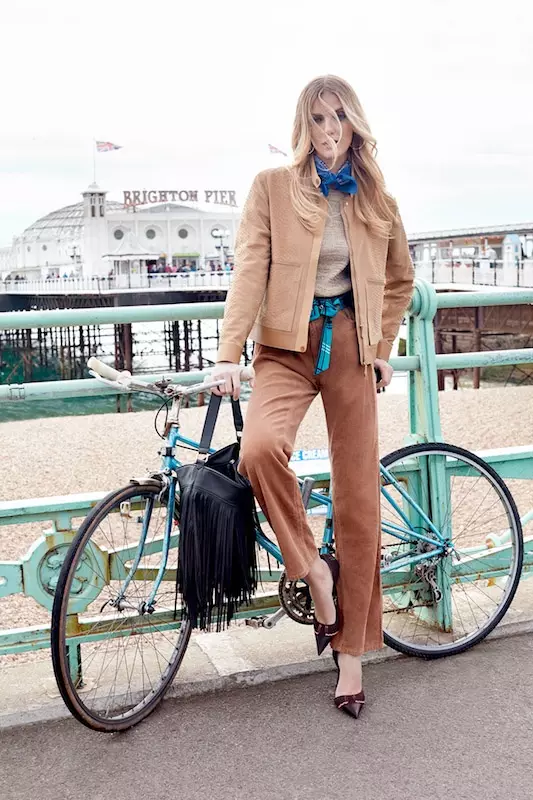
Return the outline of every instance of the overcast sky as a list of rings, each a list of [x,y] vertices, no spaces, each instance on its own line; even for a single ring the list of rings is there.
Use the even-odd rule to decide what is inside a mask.
[[[235,189],[241,204],[255,172],[284,162],[268,153],[268,143],[289,150],[294,107],[300,90],[314,76],[330,72],[350,80],[361,99],[379,146],[379,160],[390,190],[397,197],[408,232],[533,220],[533,4],[528,0],[375,0],[365,3],[355,0],[224,0],[155,0],[149,3],[132,0],[19,0],[2,6],[0,30],[0,246],[43,214],[80,200],[80,193],[92,180],[92,138],[111,140],[124,148],[97,156],[97,181],[119,201],[122,189]]]

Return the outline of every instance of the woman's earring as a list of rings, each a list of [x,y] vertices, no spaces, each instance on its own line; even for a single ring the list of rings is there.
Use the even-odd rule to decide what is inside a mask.
[[[308,151],[308,155],[309,155],[313,154],[315,150],[314,145],[311,145],[311,149]]]

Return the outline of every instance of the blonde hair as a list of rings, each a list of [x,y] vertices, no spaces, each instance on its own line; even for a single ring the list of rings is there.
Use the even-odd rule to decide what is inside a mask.
[[[354,90],[344,79],[331,75],[314,78],[303,90],[298,100],[293,128],[292,141],[294,160],[291,169],[291,199],[296,212],[307,229],[312,230],[317,226],[323,215],[318,202],[321,196],[321,191],[312,184],[311,175],[312,143],[311,139],[312,117],[312,106],[317,99],[321,100],[335,118],[337,113],[323,99],[323,92],[329,91],[338,96],[345,114],[353,129],[353,135],[348,157],[352,165],[353,174],[358,183],[358,200],[356,212],[360,219],[377,235],[389,236],[390,224],[394,217],[383,175],[376,161],[377,147],[359,100]],[[328,136],[335,158],[336,154],[336,143]]]

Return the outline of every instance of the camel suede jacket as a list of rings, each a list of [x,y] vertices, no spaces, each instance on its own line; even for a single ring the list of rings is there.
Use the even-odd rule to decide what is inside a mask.
[[[250,334],[254,341],[273,347],[302,352],[307,349],[308,329],[325,220],[313,231],[306,230],[294,211],[289,194],[290,174],[287,167],[262,171],[256,176],[244,207],[235,245],[235,267],[232,283],[227,296],[217,360],[238,363],[246,340]],[[355,307],[356,329],[361,364],[372,364],[376,357],[387,360],[413,291],[414,273],[405,233],[396,204],[391,198],[395,215],[389,238],[376,236],[360,221],[355,212],[358,196],[346,195],[342,210],[350,253],[350,265]],[[314,185],[318,187],[320,180],[312,163]],[[321,196],[321,205],[326,211],[327,199]]]

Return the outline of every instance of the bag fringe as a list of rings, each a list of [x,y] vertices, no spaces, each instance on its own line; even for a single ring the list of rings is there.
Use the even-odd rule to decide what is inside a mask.
[[[246,509],[224,501],[201,488],[193,487],[182,493],[180,504],[180,533],[179,542],[178,585],[184,600],[183,615],[190,620],[193,627],[205,630],[211,627],[216,619],[216,631],[226,629],[240,604],[249,603],[257,587],[257,561],[254,520],[255,505],[250,491],[250,508]]]

